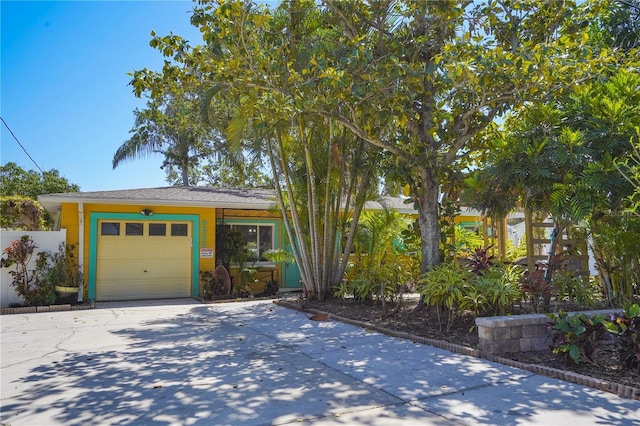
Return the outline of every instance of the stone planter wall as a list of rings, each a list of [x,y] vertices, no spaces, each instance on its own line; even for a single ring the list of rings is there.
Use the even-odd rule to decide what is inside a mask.
[[[551,336],[547,326],[549,319],[545,314],[529,314],[522,315],[495,317],[483,317],[475,319],[478,331],[480,351],[496,355],[508,353],[536,351],[548,349],[552,343]],[[621,309],[614,310],[582,311],[588,315],[607,315],[621,312]],[[580,312],[570,312],[570,316],[575,315]]]

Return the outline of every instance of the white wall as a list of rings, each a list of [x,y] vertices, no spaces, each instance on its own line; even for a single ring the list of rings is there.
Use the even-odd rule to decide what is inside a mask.
[[[18,240],[24,235],[29,235],[34,241],[37,247],[28,266],[29,271],[35,267],[35,262],[38,252],[47,251],[53,252],[57,251],[60,243],[66,242],[66,228],[59,231],[4,231],[0,232],[0,249],[3,250],[10,245],[11,241]],[[15,270],[15,266],[8,268],[0,268],[0,306],[5,307],[12,303],[21,303],[22,299],[17,294],[14,287],[11,286],[12,278],[8,271]]]

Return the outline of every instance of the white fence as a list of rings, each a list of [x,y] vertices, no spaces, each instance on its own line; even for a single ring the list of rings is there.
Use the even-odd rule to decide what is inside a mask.
[[[60,244],[66,242],[66,228],[59,231],[4,231],[0,232],[0,250],[4,250],[12,241],[20,239],[23,235],[29,235],[33,240],[37,247],[28,266],[29,270],[34,269],[37,253],[44,251],[48,251],[53,252],[57,251]],[[0,306],[5,307],[12,303],[21,303],[22,301],[11,284],[12,278],[8,271],[14,270],[15,266],[8,268],[0,268]]]

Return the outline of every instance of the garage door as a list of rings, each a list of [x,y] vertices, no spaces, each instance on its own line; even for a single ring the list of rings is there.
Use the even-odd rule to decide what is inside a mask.
[[[191,226],[190,222],[146,221],[98,221],[97,261],[96,274],[96,301],[158,298],[189,297],[191,293]]]

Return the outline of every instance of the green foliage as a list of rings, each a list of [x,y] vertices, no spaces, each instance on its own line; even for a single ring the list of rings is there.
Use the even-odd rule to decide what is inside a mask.
[[[551,329],[554,331],[553,338],[553,352],[566,354],[569,359],[577,364],[584,360],[594,365],[593,355],[603,337],[605,332],[604,317],[599,315],[594,316],[591,318],[584,314],[578,314],[571,316],[561,311],[557,314],[547,314],[550,320]]]
[[[438,320],[441,329],[445,326],[446,331],[451,329],[457,312],[466,306],[464,294],[468,284],[472,277],[469,272],[455,265],[446,264],[442,264],[434,267],[420,278],[417,285],[417,290],[423,298],[425,305],[431,306],[435,306],[437,310]],[[481,305],[482,301],[479,299],[477,305]]]
[[[598,217],[598,221],[592,228],[593,250],[599,276],[604,293],[608,300],[615,306],[622,306],[628,303],[634,303],[640,294],[640,234],[640,217],[629,215],[621,215],[603,214]]]
[[[25,170],[12,161],[0,166],[0,227],[27,230],[39,230],[53,227],[53,220],[47,211],[36,201],[39,195],[57,193],[76,192],[80,190],[79,186],[71,183],[65,178],[60,175],[58,170],[52,169],[41,173],[34,170]]]
[[[407,254],[407,250],[411,247],[412,238],[408,228],[412,222],[407,218],[394,211],[387,210],[376,212],[365,212],[360,219],[354,245],[354,250],[349,267],[346,272],[346,282],[342,282],[335,290],[334,297],[343,297],[351,295],[360,300],[370,300],[393,301],[402,287],[413,279],[417,274],[418,266],[414,256]]]
[[[614,317],[611,321],[603,321],[605,329],[619,338],[619,354],[622,367],[636,374],[640,374],[640,306],[637,304],[626,304],[622,314]]]
[[[625,179],[631,184],[634,189],[633,193],[629,195],[628,200],[629,204],[627,207],[627,211],[635,215],[640,216],[640,127],[635,127],[636,136],[630,140],[631,151],[627,157],[619,160],[615,165],[618,170]]]
[[[245,244],[244,237],[240,229],[220,224],[216,228],[216,253],[217,261],[219,262],[229,271],[232,262],[240,263],[245,250]]]
[[[164,159],[161,168],[166,169],[168,176],[174,178],[173,183],[185,186],[195,183],[200,179],[194,173],[203,158],[208,157],[214,148],[214,142],[218,136],[203,120],[201,114],[200,101],[196,95],[175,82],[175,86],[166,85],[161,94],[156,94],[156,98],[149,99],[144,110],[134,110],[135,124],[131,131],[132,136],[119,147],[113,157],[113,169],[125,162],[154,155],[162,155]],[[173,169],[179,170],[176,174]]]
[[[479,275],[462,268],[456,264],[442,264],[427,273],[418,281],[417,290],[424,299],[425,305],[436,307],[440,328],[450,329],[456,317],[466,311],[472,311],[476,316],[489,315],[506,315],[511,311],[511,307],[521,299],[519,280],[522,272],[521,267],[514,265],[497,265],[485,270],[483,274]]]
[[[453,226],[454,238],[455,244],[451,244],[445,245],[445,260],[450,261],[456,258],[461,258],[468,257],[473,250],[484,245],[484,238],[478,233],[468,230],[461,226]]]
[[[61,243],[57,251],[52,253],[44,252],[43,256],[46,260],[47,264],[46,280],[53,286],[80,287],[83,281],[83,274],[77,259],[75,244],[69,244]]]
[[[0,267],[16,267],[8,272],[13,277],[11,285],[15,287],[18,295],[22,297],[27,306],[39,306],[51,304],[55,301],[56,297],[55,291],[53,286],[46,278],[49,267],[46,252],[39,253],[36,262],[36,268],[28,271],[28,264],[34,252],[37,247],[32,239],[27,235],[25,235],[18,240],[12,241],[9,246],[3,250],[3,256],[0,262]]]
[[[23,169],[14,162],[9,162],[0,166],[0,196],[10,196],[14,195],[26,197],[37,200],[38,195],[46,194],[59,193],[76,192],[80,190],[79,186],[71,183],[65,178],[60,175],[58,170],[54,169],[49,170],[42,173],[34,170],[27,171]]]
[[[579,308],[594,308],[597,300],[598,291],[588,276],[583,276],[577,275],[571,271],[561,270],[554,274],[552,279],[553,287],[557,290],[556,300],[568,302],[570,304],[575,304]]]
[[[191,22],[201,30],[206,46],[192,48],[179,36],[154,36],[151,45],[186,67],[189,75],[206,82],[205,90],[217,104],[231,105],[226,137],[235,145],[249,134],[261,136],[269,156],[276,186],[282,182],[294,212],[300,208],[295,196],[301,193],[309,219],[323,211],[323,201],[347,199],[340,193],[337,198],[321,197],[343,177],[355,176],[351,168],[364,155],[375,168],[384,163],[386,177],[403,176],[403,182],[411,182],[411,195],[419,211],[422,246],[422,272],[441,262],[438,196],[443,186],[454,188],[472,157],[488,148],[479,136],[492,125],[493,119],[518,106],[573,87],[576,80],[599,74],[610,61],[610,52],[587,45],[589,25],[600,8],[566,3],[532,1],[524,8],[519,2],[473,3],[414,1],[376,2],[330,2],[320,5],[311,1],[284,2],[273,10],[246,2],[202,0],[194,10]],[[293,227],[299,242],[310,241],[296,256],[305,281],[318,290],[341,279],[347,256],[338,268],[316,251],[335,241],[334,235],[323,235],[314,229],[320,221],[295,219]],[[132,84],[138,94],[148,89],[153,77],[143,71],[134,73]],[[164,78],[181,76],[174,67],[165,67]],[[293,191],[289,184],[297,180],[308,189]],[[344,144],[346,131],[357,137]],[[361,141],[368,143],[368,149],[360,150]],[[370,174],[374,168],[358,168]]]
[[[517,247],[513,244],[510,239],[508,240],[507,247],[506,260],[514,262],[527,256],[527,251],[526,234],[519,239]]]
[[[41,230],[45,228],[45,218],[49,217],[44,208],[37,202],[28,197],[16,196],[4,196],[0,198],[0,227],[5,228],[18,230],[33,231]]]
[[[486,271],[481,275],[476,276],[475,281],[475,288],[483,295],[487,302],[485,312],[497,315],[505,315],[510,313],[510,308],[521,299],[520,279],[522,275],[522,267],[515,265],[497,265]]]

